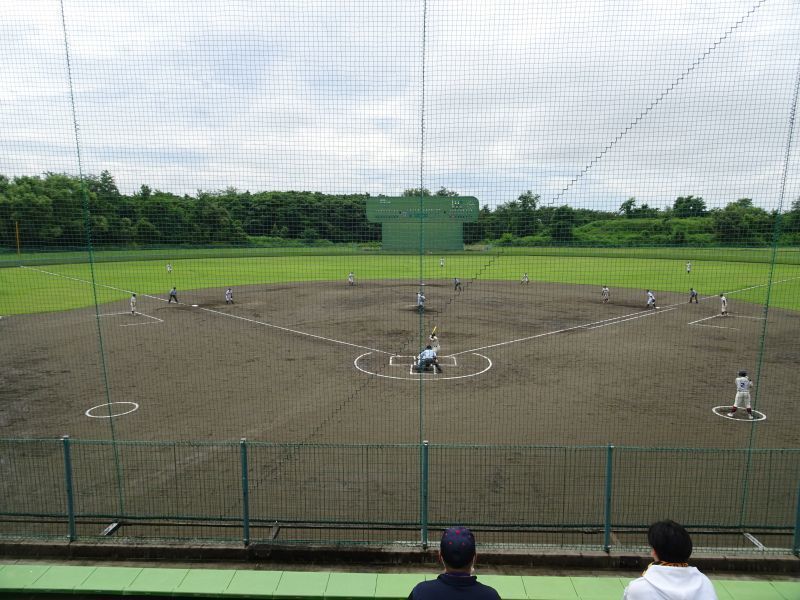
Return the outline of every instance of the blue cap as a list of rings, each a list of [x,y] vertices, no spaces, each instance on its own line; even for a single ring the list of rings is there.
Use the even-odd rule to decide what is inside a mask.
[[[466,527],[453,527],[444,531],[441,539],[440,548],[442,558],[447,565],[457,569],[469,565],[475,555],[476,549],[475,542],[475,538],[472,532]]]

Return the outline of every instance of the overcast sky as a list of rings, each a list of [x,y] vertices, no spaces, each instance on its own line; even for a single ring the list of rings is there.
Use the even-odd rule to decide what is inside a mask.
[[[202,189],[305,190],[398,195],[409,187],[448,188],[490,204],[512,200],[529,188],[546,203],[610,209],[632,196],[653,206],[669,205],[677,195],[700,194],[713,207],[744,196],[769,209],[778,206],[795,82],[800,64],[800,2],[796,0],[500,0],[353,0],[349,1],[63,0],[84,173],[112,172],[122,192],[131,193],[141,185],[182,194]],[[60,5],[57,0],[3,0],[0,9],[0,173],[11,175],[78,171]],[[795,130],[785,202],[800,196],[800,132]]]

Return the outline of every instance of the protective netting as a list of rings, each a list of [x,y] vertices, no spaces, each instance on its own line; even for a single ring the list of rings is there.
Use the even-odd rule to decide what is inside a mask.
[[[420,542],[430,529],[461,521],[476,527],[487,543],[581,547],[642,546],[647,523],[668,516],[691,526],[703,546],[758,550],[798,546],[800,419],[793,403],[800,383],[800,162],[796,122],[800,73],[800,5],[789,0],[674,3],[409,1],[405,2],[118,2],[55,1],[0,4],[0,325],[0,535],[204,539],[257,541]],[[427,344],[437,353],[438,368],[419,359]]]

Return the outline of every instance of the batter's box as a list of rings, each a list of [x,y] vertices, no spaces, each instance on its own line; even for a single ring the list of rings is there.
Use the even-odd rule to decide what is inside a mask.
[[[410,366],[416,364],[418,358],[414,356],[392,355],[389,361],[390,366]],[[458,366],[457,360],[455,356],[438,356],[439,364],[444,367],[445,366],[454,367]]]

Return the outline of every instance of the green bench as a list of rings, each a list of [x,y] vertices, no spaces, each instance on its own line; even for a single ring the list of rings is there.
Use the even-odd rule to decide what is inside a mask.
[[[10,564],[0,566],[0,594],[19,594],[132,595],[143,596],[247,598],[360,600],[365,599],[404,600],[417,582],[434,578],[437,574],[388,574],[207,569],[187,569],[137,567],[42,565]],[[631,579],[615,577],[577,577],[480,575],[479,580],[495,588],[504,600],[620,600],[624,588]],[[800,600],[800,581],[752,581],[720,579],[713,580],[720,600]]]

